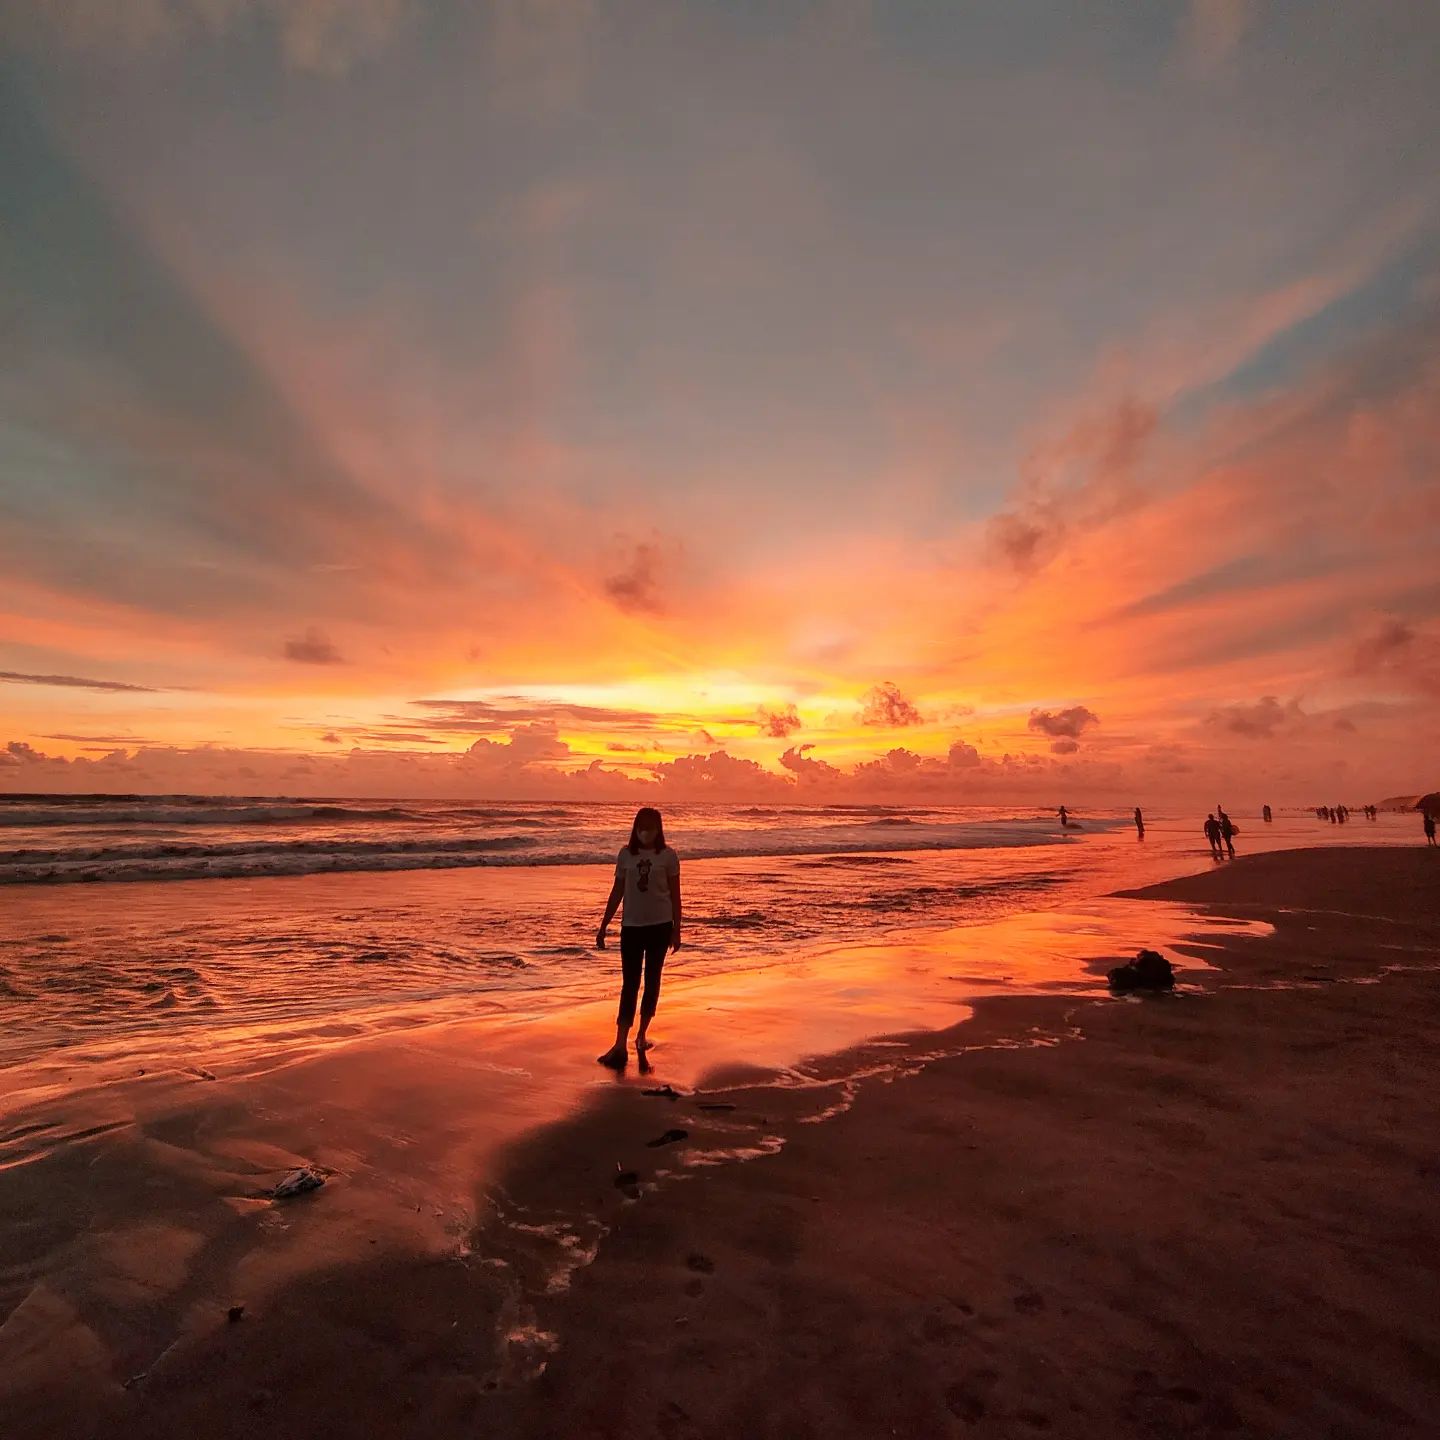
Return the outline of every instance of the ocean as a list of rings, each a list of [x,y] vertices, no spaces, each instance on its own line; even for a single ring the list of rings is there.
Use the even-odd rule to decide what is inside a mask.
[[[612,856],[628,834],[634,807],[605,804],[355,801],[193,796],[18,796],[0,796],[0,883],[149,881],[499,866],[593,864]],[[771,807],[710,805],[668,806],[668,823],[689,859],[1028,847],[1062,840],[1053,817],[1001,808],[961,807],[902,809],[881,806]],[[1112,817],[1090,822],[1106,829],[1119,822]]]
[[[346,801],[282,798],[11,795],[0,798],[0,1066],[54,1047],[105,1045],[108,1054],[167,1038],[217,1044],[220,1029],[258,1034],[300,1019],[356,1025],[367,1012],[421,1004],[528,1013],[593,998],[614,989],[615,935],[608,958],[594,952],[593,936],[634,809],[608,804]],[[1054,816],[1011,807],[753,806],[667,805],[667,837],[683,859],[686,943],[669,964],[690,973],[792,964],[815,950],[913,928],[947,928],[1066,904],[1212,865],[1196,816],[1155,811],[1139,843],[1127,809],[1078,813],[1080,827],[1062,830]],[[1324,826],[1308,812],[1279,813],[1271,826],[1236,811],[1240,850],[1340,842],[1413,841],[1405,816]]]

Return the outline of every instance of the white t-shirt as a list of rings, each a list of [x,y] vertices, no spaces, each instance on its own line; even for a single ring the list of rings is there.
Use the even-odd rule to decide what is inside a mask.
[[[622,927],[649,926],[673,921],[672,884],[679,877],[679,860],[675,852],[667,846],[658,853],[651,849],[642,849],[633,855],[628,846],[621,847],[616,864],[616,880],[623,883]]]

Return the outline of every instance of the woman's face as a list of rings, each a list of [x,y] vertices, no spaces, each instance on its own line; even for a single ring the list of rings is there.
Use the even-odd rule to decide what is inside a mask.
[[[649,847],[654,844],[655,832],[653,828],[639,828],[637,831],[637,837],[640,844],[644,847]]]

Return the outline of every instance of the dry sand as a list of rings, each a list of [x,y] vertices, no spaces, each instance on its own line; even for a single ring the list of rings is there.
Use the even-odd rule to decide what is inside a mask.
[[[1215,926],[1210,944],[1170,948],[1194,961],[1177,996],[1120,1002],[1081,994],[990,997],[953,1030],[870,1044],[798,1070],[710,1074],[703,1095],[734,1110],[644,1096],[636,1084],[600,1088],[566,1121],[531,1130],[476,1182],[469,1224],[448,1249],[324,1190],[285,1216],[257,1211],[311,1250],[309,1265],[222,1264],[231,1231],[169,1220],[145,1232],[118,1154],[79,1147],[41,1192],[4,1172],[0,1408],[6,1436],[475,1436],[1387,1436],[1436,1433],[1440,1394],[1440,1103],[1436,1090],[1440,867],[1433,852],[1354,849],[1264,855],[1142,894],[1132,904],[1140,930],[1154,900],[1212,906],[1251,925]],[[415,1091],[389,1051],[356,1046],[326,1060],[331,1080],[371,1108]],[[96,1250],[123,1234],[100,1287],[36,1275],[45,1227],[73,1231]],[[218,1099],[152,1128],[147,1141],[192,1157],[205,1130],[242,1150],[259,1144]],[[441,1066],[429,1103],[464,1124],[463,1072]],[[213,1192],[187,1159],[175,1169],[198,1215]],[[640,1194],[614,1185],[616,1167],[636,1172]],[[690,1132],[673,1146],[646,1145],[670,1127]],[[165,1294],[147,1333],[143,1297]],[[246,1301],[245,1318],[226,1324],[226,1301]],[[328,1122],[354,1125],[354,1111],[336,1105]]]

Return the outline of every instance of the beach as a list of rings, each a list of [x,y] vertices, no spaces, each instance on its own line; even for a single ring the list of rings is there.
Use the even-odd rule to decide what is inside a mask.
[[[574,1005],[476,1015],[405,1007],[261,1028],[210,1067],[175,1052],[143,1064],[119,1048],[31,1056],[0,1077],[0,1385],[8,1429],[21,1436],[252,1434],[260,1428],[340,1435],[1422,1434],[1440,1403],[1436,1185],[1437,869],[1422,849],[1339,847],[1272,853],[1129,894],[829,950],[774,969],[677,975],[667,990],[653,1075],[596,1079],[592,1060],[610,1003],[577,992]],[[1108,996],[1102,971],[1148,943],[1182,966],[1176,995],[1119,1001]],[[299,1164],[325,1173],[324,1188],[286,1202],[265,1192]]]
[[[0,311],[9,366],[0,367],[0,1440],[875,1440],[880,1437],[1440,1439],[1440,775],[1435,774],[1440,671],[1440,5],[1174,0],[1169,5],[582,0],[14,0],[0,17]]]

